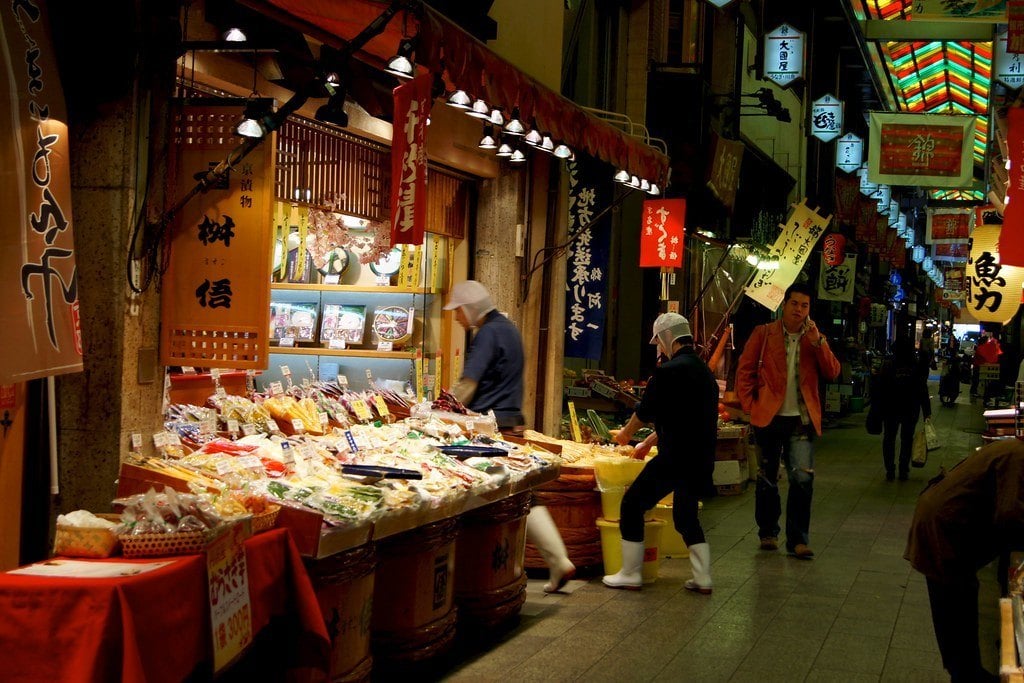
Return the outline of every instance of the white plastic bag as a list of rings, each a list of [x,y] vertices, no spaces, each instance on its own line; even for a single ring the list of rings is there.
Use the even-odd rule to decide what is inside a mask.
[[[936,431],[932,423],[930,418],[924,421],[924,431],[926,442],[926,447],[928,451],[935,450],[940,448],[940,442]]]

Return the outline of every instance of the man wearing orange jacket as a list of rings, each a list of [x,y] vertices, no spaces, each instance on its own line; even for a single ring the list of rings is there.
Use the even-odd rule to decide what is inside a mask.
[[[831,380],[838,376],[841,368],[826,340],[809,317],[811,298],[809,286],[799,283],[786,289],[781,319],[755,328],[744,348],[737,367],[735,388],[744,412],[748,413],[761,451],[761,458],[755,496],[755,518],[759,528],[761,550],[777,550],[781,504],[778,488],[778,473],[780,461],[785,463],[789,485],[786,513],[786,548],[790,554],[802,559],[811,559],[814,554],[809,545],[809,530],[814,474],[814,442],[821,433],[821,406],[819,394],[819,378]]]

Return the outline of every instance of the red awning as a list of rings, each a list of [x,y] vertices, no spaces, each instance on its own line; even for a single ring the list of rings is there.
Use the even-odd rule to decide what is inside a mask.
[[[500,57],[448,19],[427,6],[420,4],[415,11],[401,11],[393,18],[383,33],[367,42],[359,54],[361,59],[380,65],[394,55],[403,36],[418,35],[416,58],[418,68],[437,73],[442,67],[450,84],[488,102],[509,109],[518,105],[524,124],[534,117],[540,127],[575,150],[581,150],[614,166],[664,187],[669,165],[667,156],[587,112],[573,102],[548,88]],[[336,39],[349,43],[391,4],[374,0],[241,0],[246,4],[319,40],[340,47]]]

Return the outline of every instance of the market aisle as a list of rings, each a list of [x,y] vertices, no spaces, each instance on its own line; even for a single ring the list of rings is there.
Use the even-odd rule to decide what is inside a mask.
[[[982,406],[961,394],[958,406],[942,409],[932,383],[934,419],[944,447],[932,453],[925,469],[913,469],[908,482],[885,482],[880,439],[863,431],[864,414],[845,417],[828,428],[819,445],[810,545],[818,555],[812,562],[758,550],[753,515],[753,488],[739,496],[715,498],[707,503],[702,517],[713,553],[714,595],[704,598],[681,587],[690,574],[688,560],[664,560],[658,582],[638,593],[605,589],[598,579],[571,582],[568,595],[546,596],[541,590],[542,581],[533,580],[519,627],[482,654],[465,656],[446,673],[445,680],[460,681],[778,681],[947,681],[933,638],[925,582],[902,557],[908,526],[918,492],[941,465],[951,466],[981,442]],[[982,655],[989,670],[997,671],[998,595],[994,566],[982,571]]]

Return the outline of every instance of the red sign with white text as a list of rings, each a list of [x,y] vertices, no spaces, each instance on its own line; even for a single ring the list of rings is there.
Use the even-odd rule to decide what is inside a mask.
[[[391,241],[393,245],[399,244],[422,245],[424,241],[427,203],[427,161],[425,137],[431,99],[430,95],[433,77],[429,74],[423,74],[393,89],[394,117],[391,156],[392,167],[391,192],[391,206],[392,214]]]
[[[684,247],[684,224],[686,205],[686,199],[645,200],[642,216],[640,254],[640,267],[666,267],[670,268],[681,267]]]

